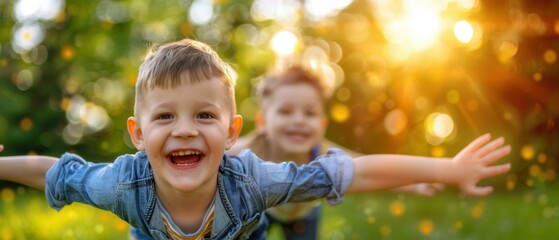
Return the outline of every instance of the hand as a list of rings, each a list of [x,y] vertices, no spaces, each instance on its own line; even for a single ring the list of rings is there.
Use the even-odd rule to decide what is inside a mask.
[[[4,146],[2,145],[0,145],[0,152],[2,152],[4,148]]]
[[[420,183],[410,186],[413,187],[412,192],[420,196],[433,196],[438,192],[442,191],[444,189],[445,185],[440,183]]]
[[[465,194],[475,196],[485,196],[491,193],[494,189],[490,186],[481,187],[476,186],[479,181],[485,178],[505,173],[510,170],[512,164],[508,163],[499,165],[489,166],[494,163],[511,152],[511,148],[510,145],[503,146],[504,142],[504,138],[500,137],[490,142],[491,137],[489,133],[477,138],[455,156],[452,160],[454,167],[455,183]]]

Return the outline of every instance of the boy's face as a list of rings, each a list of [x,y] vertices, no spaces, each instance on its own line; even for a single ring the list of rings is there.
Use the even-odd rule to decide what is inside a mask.
[[[301,153],[307,153],[323,138],[326,125],[326,119],[324,116],[324,108],[322,98],[316,89],[309,84],[301,83],[295,84],[281,85],[274,90],[269,97],[269,101],[264,112],[264,129],[273,145],[280,148],[284,151],[294,154]]]
[[[209,191],[216,186],[217,172],[225,150],[231,147],[239,134],[242,123],[240,116],[236,115],[232,120],[229,100],[226,96],[226,91],[220,79],[217,78],[197,83],[185,83],[173,88],[166,88],[156,87],[146,93],[138,116],[129,118],[129,131],[136,147],[146,152],[151,165],[153,169],[157,187],[188,192],[204,188]]]

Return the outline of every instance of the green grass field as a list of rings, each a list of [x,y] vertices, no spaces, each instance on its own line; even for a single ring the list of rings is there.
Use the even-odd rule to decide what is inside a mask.
[[[386,193],[367,194],[347,197],[345,203],[336,207],[324,207],[321,229],[321,239],[559,239],[559,191],[555,188],[544,190],[533,190],[511,193],[497,193],[485,198],[464,198],[451,191],[432,197],[423,197]],[[111,213],[81,204],[74,204],[58,212],[49,208],[42,192],[26,190],[22,188],[16,190],[6,188],[0,191],[0,239],[127,239],[128,225]],[[279,239],[279,229],[272,228],[269,239]]]

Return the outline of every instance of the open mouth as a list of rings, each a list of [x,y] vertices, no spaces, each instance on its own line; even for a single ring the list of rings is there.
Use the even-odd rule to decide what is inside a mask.
[[[184,150],[186,151],[178,151],[170,153],[167,157],[173,165],[179,168],[193,168],[199,165],[201,161],[204,157],[205,155],[202,153],[198,151],[188,150]]]
[[[294,142],[300,143],[301,142],[308,141],[306,140],[310,139],[311,135],[310,133],[301,131],[288,131],[287,133],[286,131],[286,136]]]

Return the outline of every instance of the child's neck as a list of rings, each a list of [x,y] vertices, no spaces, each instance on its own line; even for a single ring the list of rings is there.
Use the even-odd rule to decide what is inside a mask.
[[[183,233],[187,234],[196,232],[200,227],[209,208],[215,196],[216,188],[205,190],[198,190],[200,191],[186,193],[178,191],[167,191],[157,188],[157,195],[160,201],[175,225],[179,227]]]

